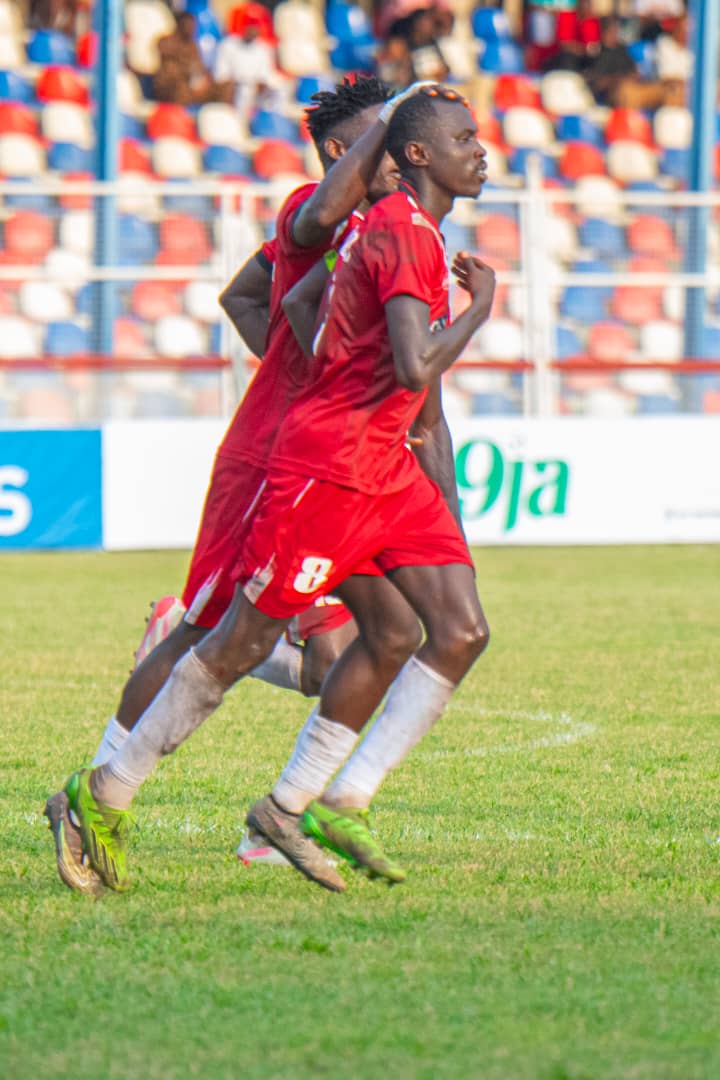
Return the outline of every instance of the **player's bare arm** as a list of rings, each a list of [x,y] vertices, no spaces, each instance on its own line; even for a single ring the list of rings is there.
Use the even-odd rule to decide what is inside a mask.
[[[283,310],[292,328],[294,334],[304,353],[308,357],[312,355],[316,321],[320,303],[330,272],[325,259],[321,259],[286,295],[282,301]]]
[[[272,264],[259,249],[237,272],[219,296],[219,302],[248,348],[257,357],[263,357],[269,320],[269,308],[272,273]]]
[[[430,385],[426,399],[411,431],[415,454],[423,470],[440,488],[447,504],[461,529],[463,531],[457,488],[452,439],[442,405],[441,381],[438,379]]]
[[[433,330],[430,325],[430,310],[427,303],[410,295],[399,295],[388,300],[385,309],[396,374],[399,383],[408,389],[419,391],[428,386],[448,369],[458,357],[474,333],[488,318],[492,306],[495,284],[495,271],[476,257],[459,252],[453,264],[453,271],[459,283],[471,295],[471,303],[459,317],[447,327]]]

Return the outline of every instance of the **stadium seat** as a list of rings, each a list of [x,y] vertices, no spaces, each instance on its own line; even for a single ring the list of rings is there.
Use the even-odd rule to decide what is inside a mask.
[[[58,142],[52,144],[49,149],[47,159],[47,165],[49,169],[62,173],[71,172],[89,172],[93,170],[96,155],[94,150],[87,149],[70,142]]]
[[[670,259],[677,259],[679,255],[672,227],[666,220],[658,216],[646,214],[638,217],[627,226],[627,243],[630,251],[639,254],[643,254]]]
[[[627,328],[614,322],[596,322],[589,327],[588,340],[588,354],[592,359],[600,361],[624,361],[629,359],[634,348],[633,337]]]
[[[96,66],[98,57],[98,32],[90,30],[80,34],[77,39],[76,52],[77,65],[81,68],[86,69],[91,69]]]
[[[148,137],[153,140],[165,137],[177,137],[193,142],[197,142],[197,133],[194,119],[185,107],[170,103],[159,103],[148,116],[146,128]]]
[[[624,285],[616,288],[611,301],[611,312],[614,317],[622,322],[639,327],[660,318],[662,310],[662,291],[659,287]]]
[[[34,93],[30,82],[24,77],[14,70],[0,70],[0,101],[14,101],[26,103],[32,102],[34,97]]]
[[[207,339],[198,323],[186,315],[167,315],[159,319],[154,328],[154,341],[157,352],[162,356],[173,359],[180,359],[186,357],[204,355],[207,350]]]
[[[152,174],[152,164],[148,147],[143,143],[135,139],[127,138],[122,138],[119,145],[118,166],[120,172],[147,173]]]
[[[485,144],[486,155],[487,175],[493,177],[494,181],[501,181],[507,172],[507,161],[504,152],[498,147],[490,143]],[[484,189],[488,190],[488,184]]]
[[[17,310],[17,298],[15,289],[8,287],[7,283],[4,279],[0,291],[0,316],[3,316],[15,314]]]
[[[575,183],[576,205],[578,212],[591,217],[603,217],[610,221],[617,221],[622,219],[624,215],[624,209],[621,192],[616,182],[611,177],[591,175],[582,177]]]
[[[280,173],[299,173],[303,171],[303,161],[300,153],[295,146],[282,140],[273,139],[264,141],[254,153],[252,163],[253,172],[261,179],[271,179]]]
[[[604,387],[590,388],[584,395],[584,415],[595,418],[612,419],[623,417],[634,411],[633,401],[623,391],[608,385]]]
[[[513,261],[519,259],[520,247],[519,229],[516,220],[497,214],[489,214],[478,227],[477,237],[480,250],[486,255],[490,257],[496,256]]]
[[[24,26],[23,14],[18,4],[12,0],[0,0],[0,33],[18,34],[22,34]]]
[[[582,246],[598,255],[617,258],[623,255],[626,251],[625,237],[622,227],[616,223],[600,218],[589,218],[581,223],[579,231],[580,242]]]
[[[547,252],[553,256],[565,262],[573,260],[577,254],[578,246],[578,239],[576,229],[573,222],[568,218],[551,212],[546,215],[544,237],[543,237]]]
[[[553,143],[554,139],[553,127],[549,119],[541,110],[523,106],[516,106],[507,110],[503,116],[503,131],[505,140],[509,146],[525,148],[547,148]]]
[[[22,178],[43,176],[46,168],[46,156],[44,148],[39,139],[28,135],[19,134],[0,135],[0,175]]]
[[[600,149],[591,144],[575,142],[564,144],[559,163],[559,172],[562,177],[571,181],[576,181],[583,177],[590,176],[603,176],[606,172],[604,156]]]
[[[688,182],[690,167],[690,151],[687,149],[664,149],[659,158],[660,174],[671,178],[683,186]]]
[[[543,177],[556,177],[558,169],[557,160],[551,154],[543,152],[536,148],[518,147],[511,154],[508,160],[508,168],[511,173],[523,176],[527,175],[530,159],[534,159],[540,164]]]
[[[63,65],[73,67],[76,61],[75,48],[73,39],[67,35],[51,29],[37,29],[32,33],[27,45],[27,59],[32,63],[42,65]]]
[[[26,61],[26,53],[22,36],[11,32],[0,32],[0,67],[4,69],[15,70],[22,69]]]
[[[175,24],[171,9],[160,0],[128,0],[124,7],[125,28],[127,36],[126,54],[128,66],[140,75],[153,74],[157,69],[159,59],[157,49],[157,41],[159,37],[173,32]]]
[[[119,212],[142,217],[151,220],[156,220],[162,213],[162,203],[160,197],[155,191],[153,186],[149,186],[147,182],[147,174],[129,171],[121,174],[118,181],[118,190],[117,207]]]
[[[478,7],[472,12],[471,21],[472,30],[475,37],[484,41],[504,41],[512,39],[512,32],[505,12],[499,8],[484,8]]]
[[[683,359],[684,350],[683,331],[679,325],[666,319],[657,318],[640,327],[640,349],[645,359],[650,361],[669,362],[676,362]]]
[[[617,140],[610,145],[607,155],[607,167],[609,175],[623,184],[635,181],[650,181],[657,176],[658,167],[655,153],[643,144],[632,141]]]
[[[207,259],[211,253],[211,247],[206,227],[204,223],[190,216],[181,214],[176,214],[164,217],[159,226],[160,252],[172,253],[180,257],[180,261],[191,264]]]
[[[560,303],[560,314],[563,318],[572,319],[584,325],[602,321],[607,318],[607,290],[601,287],[585,286],[569,286],[565,290]]]
[[[273,15],[273,28],[277,39],[286,39],[290,42],[301,40],[305,38],[321,43],[326,34],[325,23],[317,8],[306,3],[301,0],[285,0],[274,8]]]
[[[144,114],[145,104],[140,81],[137,75],[125,68],[118,73],[117,85],[118,105],[119,110],[132,116],[139,116]]]
[[[655,81],[657,76],[656,48],[654,42],[640,39],[632,42],[628,45],[628,50],[637,67],[640,77],[644,80]]]
[[[93,252],[95,244],[95,225],[93,213],[89,210],[71,210],[62,215],[59,220],[59,232],[58,237],[59,245],[66,250],[88,255]]]
[[[650,148],[654,147],[654,141],[651,123],[642,111],[636,109],[624,108],[615,108],[610,114],[605,129],[605,139],[608,144],[621,140],[641,143]]]
[[[71,318],[73,314],[73,304],[67,291],[52,282],[38,281],[27,281],[20,287],[18,300],[20,312],[24,317],[37,322],[46,323],[58,320],[66,320]]]
[[[16,414],[19,419],[26,421],[30,420],[35,424],[46,424],[67,426],[72,424],[75,417],[73,405],[73,400],[69,391],[61,386],[55,387],[47,385],[37,385],[23,390],[18,397],[16,409]]]
[[[585,80],[578,73],[570,71],[552,71],[543,76],[540,85],[540,91],[543,107],[551,114],[556,116],[575,115],[583,115],[593,108],[594,100]]]
[[[638,394],[637,401],[637,412],[641,415],[664,415],[676,413],[680,411],[680,404],[676,398],[668,394]]]
[[[190,283],[186,288],[184,295],[184,308],[189,316],[204,323],[217,323],[219,313],[218,296],[218,290],[215,284],[211,282],[196,281]]]
[[[521,327],[512,320],[503,318],[489,320],[480,330],[477,335],[477,343],[480,354],[488,359],[512,362],[523,358],[524,350],[524,335]]]
[[[524,62],[522,50],[513,40],[491,40],[484,43],[484,47],[481,47],[478,59],[478,67],[480,71],[488,73],[505,74],[521,74],[524,70]]]
[[[493,102],[496,109],[502,113],[514,107],[542,108],[540,92],[536,83],[528,75],[522,74],[501,73],[496,78],[493,90]]]
[[[4,234],[5,248],[8,252],[31,259],[44,258],[52,248],[54,241],[54,227],[52,221],[43,215],[30,211],[19,211],[7,219],[5,223]]]
[[[91,259],[77,252],[68,251],[60,247],[54,247],[46,256],[44,264],[47,275],[51,280],[62,281],[64,286],[76,290],[87,281],[91,271]]]
[[[593,145],[602,150],[604,143],[604,138],[600,128],[585,115],[564,115],[559,117],[557,124],[557,138],[564,143],[583,143]]]
[[[146,137],[145,124],[140,118],[126,113],[120,113],[119,118],[119,134],[120,138],[128,138],[140,141],[144,141]]]
[[[238,175],[249,175],[252,171],[252,163],[249,156],[230,146],[212,145],[206,148],[203,155],[203,168],[205,172]]]
[[[113,350],[116,357],[124,359],[145,359],[149,352],[142,325],[138,320],[130,317],[120,317],[114,320],[113,329]]]
[[[560,325],[556,326],[556,358],[561,361],[582,356],[584,352],[584,348],[581,340],[578,334],[571,328]]]
[[[8,102],[0,101],[0,135],[13,134],[19,134],[28,135],[34,138],[39,137],[39,130],[36,112],[24,103],[18,102]]]
[[[88,85],[72,67],[50,66],[45,69],[39,77],[35,89],[36,95],[39,101],[43,102],[54,101],[65,101],[74,102],[80,105],[87,105],[89,101]]]
[[[285,37],[280,40],[277,50],[277,59],[280,69],[288,75],[298,77],[313,77],[329,69],[329,58],[327,52],[317,38],[304,36],[299,39]]]
[[[151,223],[133,215],[121,214],[119,218],[117,234],[118,238],[118,255],[121,265],[138,265],[151,263],[157,251],[157,243],[155,227]]]
[[[277,139],[292,143],[300,143],[300,137],[297,123],[289,117],[273,111],[261,109],[257,111],[250,121],[249,128],[251,134],[256,138],[269,139]]]
[[[334,88],[334,80],[328,76],[312,75],[308,74],[298,78],[295,93],[296,101],[304,105],[311,104],[313,94],[322,91],[332,91]],[[299,6],[306,8],[305,3]],[[307,10],[313,10],[308,7]]]
[[[40,355],[39,341],[34,324],[19,316],[0,317],[0,359],[33,359]]]
[[[228,146],[240,151],[247,143],[248,135],[247,128],[238,110],[229,105],[221,103],[210,103],[201,107],[197,114],[197,127],[199,136],[206,144]]]
[[[130,300],[130,310],[132,314],[145,321],[154,322],[163,317],[182,313],[182,305],[177,283],[162,281],[138,281],[133,287]]]
[[[701,359],[720,360],[720,326],[706,324],[703,328],[701,350]]]
[[[154,170],[160,177],[175,178],[186,178],[199,176],[201,169],[201,158],[200,151],[197,145],[183,138],[167,136],[157,139],[152,145],[152,161]]]
[[[89,331],[74,321],[63,320],[50,322],[47,327],[44,344],[45,352],[51,356],[66,356],[90,352],[91,345]]]
[[[72,143],[83,148],[88,149],[94,145],[95,139],[91,115],[89,109],[72,102],[60,101],[53,101],[46,104],[41,113],[41,127],[44,137],[52,142],[61,143]]]
[[[214,209],[212,196],[195,193],[189,183],[183,180],[175,180],[172,185],[176,188],[176,193],[166,194],[163,198],[163,207],[166,212],[183,214],[202,219],[208,219],[213,215]]]
[[[653,120],[653,128],[655,141],[662,149],[670,149],[683,150],[689,148],[692,142],[693,126],[692,114],[688,108],[676,106],[662,106],[655,112]]]

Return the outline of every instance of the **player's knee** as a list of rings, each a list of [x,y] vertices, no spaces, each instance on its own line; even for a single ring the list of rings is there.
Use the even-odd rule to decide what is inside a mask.
[[[371,650],[377,662],[384,666],[388,666],[398,670],[419,648],[423,639],[422,627],[414,616],[395,620],[378,627],[370,643]]]
[[[440,634],[436,635],[434,644],[449,660],[460,663],[470,665],[483,653],[489,644],[490,634],[488,624],[482,614],[472,614],[448,619]]]
[[[324,678],[343,650],[330,643],[316,644],[317,638],[312,638],[304,645],[301,678],[301,691],[306,696],[319,696]]]

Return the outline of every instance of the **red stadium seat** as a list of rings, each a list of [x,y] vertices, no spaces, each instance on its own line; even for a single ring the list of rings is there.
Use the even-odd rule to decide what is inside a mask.
[[[116,356],[127,359],[142,359],[147,357],[150,350],[145,340],[141,324],[132,318],[122,317],[115,320],[113,328],[113,351]]]
[[[702,412],[708,414],[720,414],[720,390],[708,390],[704,392],[702,402]]]
[[[497,118],[491,114],[487,114],[477,118],[477,132],[480,142],[484,144],[488,143],[505,149],[505,145],[501,123]]]
[[[503,112],[512,107],[519,106],[525,106],[543,109],[539,88],[528,76],[513,74],[499,74],[496,79],[494,89],[494,104],[497,109]]]
[[[54,245],[54,227],[52,221],[42,214],[31,211],[19,211],[6,220],[4,234],[6,251],[13,254],[22,256],[31,260],[44,258]]]
[[[508,260],[517,260],[520,252],[520,241],[518,224],[511,218],[498,214],[488,215],[478,227],[477,234],[480,250],[486,255]]]
[[[142,142],[129,138],[124,138],[120,140],[119,153],[119,172],[128,172],[152,174],[153,170],[149,151]]]
[[[669,273],[669,268],[667,264],[664,260],[650,255],[636,255],[628,260],[627,265],[627,270],[631,273]]]
[[[92,196],[88,194],[63,191],[59,196],[59,204],[62,209],[67,210],[83,210],[92,208]],[[92,174],[88,172],[77,172],[73,173],[67,173],[62,176],[63,181],[90,181],[94,179]]]
[[[588,354],[592,359],[600,361],[623,361],[628,359],[634,347],[632,335],[626,327],[615,323],[606,323],[600,322],[593,324],[590,328],[588,336]]]
[[[670,259],[677,259],[679,254],[672,228],[669,222],[660,217],[649,215],[642,215],[634,220],[627,228],[627,242],[629,250],[635,253]]]
[[[623,322],[635,326],[641,326],[646,323],[660,318],[662,314],[662,289],[657,287],[627,285],[616,288],[611,300],[610,307],[613,316]]]
[[[87,85],[76,71],[72,68],[60,66],[52,66],[45,69],[41,74],[36,85],[36,95],[39,101],[51,101],[56,100],[73,102],[86,106],[89,102],[89,94]]]
[[[266,140],[255,152],[253,156],[253,172],[260,178],[270,179],[279,173],[304,173],[304,162],[301,154],[293,145],[282,140]]]
[[[560,161],[559,167],[560,175],[566,179],[576,181],[585,176],[605,175],[606,171],[604,156],[598,148],[589,143],[575,142],[570,142],[565,145]]]
[[[136,282],[132,290],[130,307],[133,314],[144,320],[155,321],[167,315],[178,314],[182,311],[182,304],[181,291],[177,282],[153,281]]]
[[[40,255],[27,255],[20,252],[10,251],[6,249],[0,249],[0,267],[28,266],[41,265],[44,260],[44,256]],[[17,292],[28,279],[20,275],[17,279],[2,279],[2,289],[4,290]],[[0,351],[2,346],[0,342]]]
[[[79,36],[77,40],[77,44],[76,53],[78,65],[82,68],[88,69],[94,67],[97,61],[98,47],[98,34],[94,31],[88,31]]]
[[[195,121],[183,106],[170,103],[160,103],[149,116],[147,123],[147,132],[149,137],[154,140],[159,138],[171,136],[185,139],[192,142],[197,142],[197,135]]]
[[[38,138],[39,134],[37,117],[35,111],[27,105],[17,102],[4,102],[0,103],[0,134],[25,134]]]
[[[171,256],[179,256],[179,262],[195,263],[205,259],[210,255],[211,247],[206,227],[204,223],[195,218],[185,214],[171,214],[162,220],[159,227],[160,253]]]
[[[0,316],[14,314],[17,308],[16,297],[13,290],[7,289],[7,284],[4,280],[0,289]]]
[[[605,139],[608,144],[620,140],[639,142],[650,148],[655,146],[651,123],[643,113],[637,109],[620,108],[612,110],[605,129]]]

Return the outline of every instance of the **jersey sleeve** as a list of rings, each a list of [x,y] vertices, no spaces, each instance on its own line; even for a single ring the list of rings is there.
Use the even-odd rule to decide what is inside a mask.
[[[369,230],[366,235],[364,257],[368,270],[376,288],[380,302],[384,305],[392,298],[399,295],[410,295],[431,305],[447,273],[444,250],[436,234],[430,225],[420,221],[400,220],[378,230]]]
[[[314,184],[306,184],[290,194],[286,200],[278,216],[276,230],[277,251],[285,260],[302,259],[320,259],[327,248],[333,245],[325,242],[315,247],[308,248],[299,246],[294,239],[292,231],[293,220],[303,204],[311,197],[318,185]]]
[[[271,240],[264,242],[260,250],[269,267],[272,267],[276,259],[277,243],[276,237]]]

